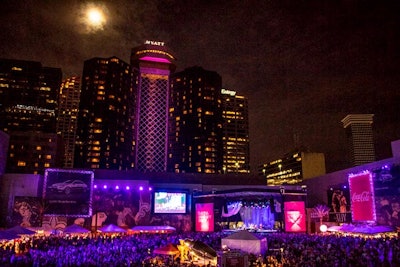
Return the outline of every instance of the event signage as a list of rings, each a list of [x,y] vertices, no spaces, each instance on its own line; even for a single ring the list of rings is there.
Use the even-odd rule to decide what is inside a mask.
[[[195,228],[196,226],[196,231],[201,232],[213,232],[214,230],[214,204],[212,203],[196,203],[196,215],[195,217],[196,221]]]
[[[77,216],[84,217],[88,217],[92,215],[92,205],[91,201],[94,175],[93,171],[76,170],[66,169],[45,169],[45,175],[43,193],[43,198],[45,201],[44,213],[47,215],[54,215],[72,217]]]
[[[164,42],[158,41],[146,40],[145,43],[147,45],[151,45],[164,46],[165,44]]]
[[[370,172],[363,172],[356,175],[350,174],[348,179],[349,183],[351,202],[352,216],[353,222],[376,222],[375,203],[374,191],[373,184],[373,180],[372,176]]]
[[[306,224],[305,205],[303,201],[292,201],[288,202],[284,202],[284,206],[285,226],[285,231],[288,232],[306,232]]]

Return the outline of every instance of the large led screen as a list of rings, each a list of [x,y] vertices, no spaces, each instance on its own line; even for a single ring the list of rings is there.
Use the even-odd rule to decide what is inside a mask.
[[[91,171],[76,170],[56,169],[47,169],[45,173],[43,197],[45,201],[44,212],[47,215],[74,216],[88,217],[92,215],[91,201],[94,173]]]
[[[214,230],[214,204],[212,203],[196,203],[196,208],[195,206],[196,211],[196,215],[195,217],[196,221],[195,228],[196,226],[196,231],[201,232],[213,232]]]
[[[187,194],[183,192],[155,192],[154,195],[154,213],[157,214],[185,214],[187,211]]]
[[[304,202],[300,201],[291,201],[289,202],[284,202],[284,206],[285,226],[285,231],[288,232],[306,232],[306,221],[305,206]]]
[[[351,200],[351,206],[352,216],[353,222],[376,222],[375,203],[374,190],[373,185],[373,181],[371,173],[366,171],[358,174],[351,174],[348,179],[349,183],[350,194]]]

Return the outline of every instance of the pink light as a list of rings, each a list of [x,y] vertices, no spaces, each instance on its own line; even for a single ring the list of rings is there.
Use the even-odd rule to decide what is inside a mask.
[[[130,190],[130,186],[126,186],[126,190]]]
[[[141,191],[143,191],[143,186],[140,186],[139,189]]]
[[[94,188],[96,189],[98,187],[95,183]]]
[[[149,191],[152,191],[152,187],[149,187]]]
[[[119,186],[118,185],[114,188],[117,190],[119,190]]]
[[[148,56],[146,56],[141,58],[140,59],[140,60],[147,61],[158,62],[167,63],[171,63],[170,61],[164,58],[160,58]]]
[[[107,189],[107,185],[103,185],[103,189]]]

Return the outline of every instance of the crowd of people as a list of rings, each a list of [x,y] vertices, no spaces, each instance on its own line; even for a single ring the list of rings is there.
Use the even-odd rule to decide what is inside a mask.
[[[192,233],[149,234],[115,235],[83,236],[70,236],[58,235],[25,237],[17,241],[0,243],[0,266],[111,266],[156,267],[160,266],[191,267],[203,265],[192,262],[182,263],[171,256],[154,255],[153,250],[168,244],[179,244],[179,240],[190,239],[201,241],[218,251],[221,247],[221,239],[229,234],[224,232],[206,233]],[[268,249],[265,255],[249,255],[249,266],[323,266],[342,267],[346,266],[353,267],[361,266],[366,267],[391,267],[400,266],[400,238],[385,236],[377,238],[362,236],[350,236],[327,234],[266,233]]]

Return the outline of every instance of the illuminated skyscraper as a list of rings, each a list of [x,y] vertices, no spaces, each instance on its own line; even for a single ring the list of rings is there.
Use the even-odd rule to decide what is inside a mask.
[[[375,151],[373,133],[372,125],[373,123],[373,114],[349,114],[342,120],[343,126],[345,129],[348,143],[349,155],[349,160],[353,166],[361,165],[375,161]]]
[[[287,154],[283,157],[260,166],[259,174],[264,176],[266,180],[268,186],[273,186],[289,184],[296,184],[300,183],[304,180],[325,174],[326,173],[325,162],[325,157],[323,153],[303,152],[299,150]]]
[[[73,164],[76,132],[78,112],[79,108],[80,90],[80,77],[71,77],[66,79],[62,82],[61,87],[59,93],[59,105],[57,121],[57,132],[62,138],[65,149],[64,156],[63,168],[72,168]]]
[[[238,95],[235,91],[223,89],[221,90],[223,125],[223,145],[224,149],[223,164],[223,169],[224,173],[250,173],[249,133],[248,110],[248,102],[246,97]]]
[[[170,75],[175,69],[175,59],[168,51],[162,42],[147,41],[144,45],[132,49],[131,58],[131,63],[133,79],[133,86],[135,93],[135,131],[134,135],[135,145],[135,166],[138,171],[143,172],[164,172],[167,170],[168,126],[168,111],[169,105],[168,101],[170,81]]]
[[[170,119],[169,156],[168,171],[178,173],[222,173],[223,148],[222,143],[222,120],[221,97],[221,88],[222,80],[220,75],[213,71],[207,71],[200,67],[192,67],[173,75],[171,89]]]
[[[59,140],[56,134],[56,116],[58,104],[58,92],[60,87],[62,74],[61,69],[57,68],[43,67],[40,62],[5,59],[0,59],[0,129],[10,136],[8,154],[7,166],[6,168],[7,172],[21,173],[42,173],[46,167],[57,167],[60,162],[58,156]]]
[[[78,120],[77,131],[77,140],[75,149],[74,166],[76,168],[127,170],[133,168],[132,111],[132,94],[130,65],[115,57],[108,58],[94,58],[84,62]]]

